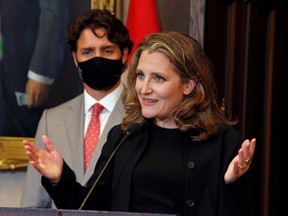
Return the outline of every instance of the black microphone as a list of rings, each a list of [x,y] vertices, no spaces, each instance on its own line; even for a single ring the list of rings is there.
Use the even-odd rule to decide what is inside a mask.
[[[146,121],[146,119],[143,119],[141,123],[133,122],[129,125],[124,136],[119,143],[116,148],[115,148],[105,164],[99,175],[92,186],[82,203],[79,209],[77,210],[81,210],[85,204],[87,200],[97,184],[100,178],[106,169],[106,168],[109,164],[111,160],[119,148],[126,139],[132,135],[137,134],[140,130],[143,125]]]

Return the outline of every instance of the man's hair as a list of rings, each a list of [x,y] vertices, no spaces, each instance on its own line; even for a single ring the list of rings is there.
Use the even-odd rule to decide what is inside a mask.
[[[77,42],[79,38],[81,33],[84,29],[88,28],[98,37],[102,37],[105,35],[97,35],[95,32],[96,29],[103,28],[106,30],[107,37],[109,41],[118,45],[122,52],[127,46],[128,50],[128,54],[131,51],[134,43],[130,38],[128,30],[121,20],[118,19],[115,15],[111,14],[108,10],[93,9],[86,11],[80,16],[73,21],[70,25],[66,34],[66,40],[70,47],[71,51],[77,51]]]

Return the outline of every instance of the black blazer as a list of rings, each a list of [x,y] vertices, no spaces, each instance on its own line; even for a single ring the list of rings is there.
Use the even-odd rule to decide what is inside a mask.
[[[185,153],[185,164],[187,164],[186,174],[185,197],[186,202],[183,205],[183,215],[196,216],[247,216],[251,214],[252,210],[251,193],[249,172],[232,184],[224,184],[224,175],[230,162],[237,154],[243,140],[240,134],[231,127],[226,126],[222,126],[220,135],[207,141],[200,142],[192,141],[187,132],[187,143]],[[148,128],[151,123],[148,123],[142,127],[141,131],[127,139],[118,150],[97,184],[86,203],[83,209],[98,210],[129,212],[131,183],[133,171],[147,143],[149,132]],[[73,171],[65,164],[60,182],[56,185],[52,185],[47,179],[42,178],[42,183],[54,201],[58,208],[78,209],[87,194],[88,190],[94,183],[114,149],[125,134],[121,129],[119,124],[111,129],[108,135],[107,141],[103,148],[102,153],[91,178],[86,188],[77,183]],[[159,213],[174,214],[173,212],[157,212]]]

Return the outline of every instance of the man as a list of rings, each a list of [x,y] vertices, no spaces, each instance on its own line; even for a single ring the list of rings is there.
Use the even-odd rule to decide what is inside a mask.
[[[124,113],[121,96],[124,88],[121,82],[121,77],[128,55],[133,47],[133,43],[130,39],[128,30],[121,21],[107,11],[95,9],[86,12],[75,20],[69,27],[66,38],[70,46],[75,64],[79,68],[79,73],[83,81],[84,93],[63,104],[51,109],[45,110],[39,123],[35,140],[35,144],[44,148],[41,137],[45,134],[49,136],[52,140],[60,144],[56,147],[67,162],[75,171],[77,180],[84,186],[92,174],[109,130],[114,125],[120,123]],[[30,207],[49,208],[54,206],[50,198],[41,184],[41,177],[33,167],[29,164],[21,204],[22,207]],[[91,106],[95,103],[100,103],[104,108],[100,115],[101,134],[90,162],[85,172],[84,165],[84,138],[89,122],[89,114]]]
[[[69,0],[24,0],[20,1],[0,0],[1,31],[3,38],[3,57],[0,63],[0,136],[17,136],[34,137],[35,135],[38,123],[43,111],[46,106],[47,98],[49,94],[50,86],[59,75],[65,49],[65,31],[67,27],[69,15]]]

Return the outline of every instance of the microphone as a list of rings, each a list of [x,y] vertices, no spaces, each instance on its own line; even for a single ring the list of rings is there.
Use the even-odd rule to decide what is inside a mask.
[[[132,135],[137,134],[140,130],[146,121],[146,119],[144,119],[140,122],[142,123],[133,122],[129,125],[124,136],[121,140],[108,159],[100,173],[90,189],[88,193],[82,203],[78,210],[81,210],[84,206],[87,200],[97,184],[100,178],[104,172],[117,151],[122,144],[126,139]]]

